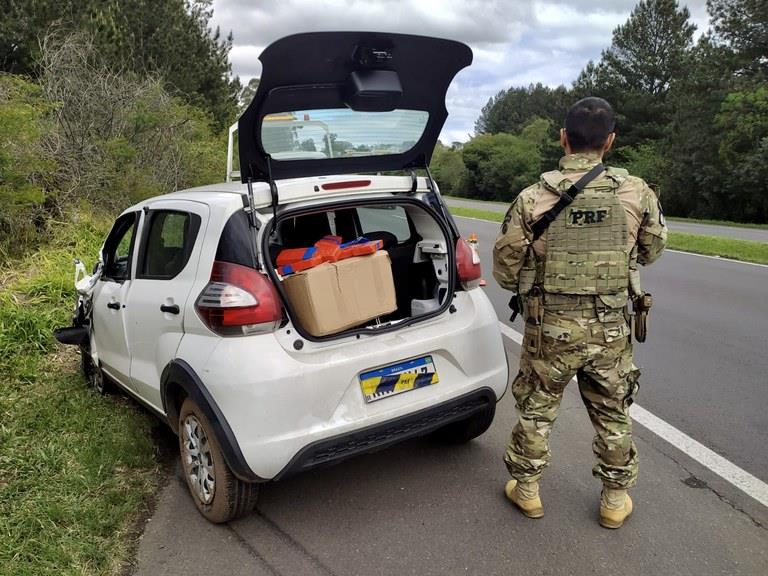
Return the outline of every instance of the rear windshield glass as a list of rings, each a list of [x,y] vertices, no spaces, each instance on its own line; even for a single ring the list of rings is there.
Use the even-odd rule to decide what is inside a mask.
[[[390,205],[382,206],[358,207],[357,211],[363,235],[371,234],[372,232],[385,231],[395,235],[399,244],[411,238],[411,232],[408,219],[405,210],[402,206]]]
[[[276,160],[300,160],[401,154],[413,148],[422,135],[429,116],[426,111],[406,110],[395,110],[387,112],[362,112],[346,109],[309,110],[270,114],[264,117],[261,130],[261,139],[264,150]]]

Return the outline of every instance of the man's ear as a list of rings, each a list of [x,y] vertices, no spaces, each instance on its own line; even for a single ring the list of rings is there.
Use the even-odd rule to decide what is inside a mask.
[[[603,147],[603,154],[607,153],[611,148],[615,140],[615,133],[613,132],[609,134]]]
[[[564,150],[566,154],[571,154],[570,143],[569,145],[567,134],[565,129],[561,127],[560,132],[560,143]]]

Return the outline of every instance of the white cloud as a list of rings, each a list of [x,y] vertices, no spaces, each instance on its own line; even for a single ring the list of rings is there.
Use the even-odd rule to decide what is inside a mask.
[[[516,33],[516,28],[530,16],[530,2],[488,2],[481,0],[261,0],[256,7],[250,0],[217,0],[214,4],[214,19],[225,30],[232,30],[238,43],[265,45],[278,38],[298,32],[329,30],[362,30],[367,29],[430,35],[453,38],[475,44],[506,42]]]
[[[450,114],[441,136],[444,141],[467,140],[474,130],[474,123],[487,100],[504,88],[540,82],[548,86],[569,85],[588,61],[598,59],[602,50],[610,44],[613,29],[626,20],[637,0],[409,0],[258,0],[214,0],[214,23],[226,33],[232,30],[235,43],[230,54],[234,74],[239,75],[244,83],[262,71],[258,56],[265,46],[278,38],[300,32],[330,30],[369,30],[419,34],[450,38],[468,43],[474,51],[473,65],[458,74],[447,94],[446,105]],[[706,0],[689,0],[679,3],[687,5],[700,35],[707,25]]]
[[[229,57],[234,73],[240,77],[244,84],[253,77],[258,77],[261,72],[261,65],[258,58],[265,46],[257,46],[245,44],[239,44],[235,42],[230,52]]]

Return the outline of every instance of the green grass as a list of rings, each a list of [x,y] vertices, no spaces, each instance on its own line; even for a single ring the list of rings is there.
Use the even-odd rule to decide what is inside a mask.
[[[510,202],[490,200],[481,200],[459,196],[447,195],[443,195],[443,199],[444,198],[467,201],[474,202],[481,204],[485,203],[490,204],[504,205],[508,206],[512,203]]]
[[[669,232],[668,248],[678,250],[733,259],[738,260],[763,264],[768,264],[768,243],[750,241],[720,237],[708,236],[674,232]]]
[[[757,242],[719,237],[670,232],[668,240],[667,248],[707,255],[716,256],[749,262],[768,264],[768,243]],[[494,212],[467,208],[449,207],[450,212],[456,216],[480,219],[496,222],[501,222],[505,214]]]
[[[666,217],[667,220],[685,223],[701,224],[722,226],[755,229],[768,229],[768,224],[746,223],[706,219],[687,218],[675,217]]]
[[[458,216],[479,219],[497,222],[502,222],[506,214],[498,212],[469,208],[449,206],[449,210],[453,215]]]
[[[55,241],[31,255],[0,270],[0,574],[17,576],[53,574],[117,574],[124,571],[133,540],[135,523],[157,485],[158,471],[151,431],[159,423],[130,402],[117,396],[103,398],[87,388],[78,368],[79,356],[73,348],[58,345],[52,337],[52,328],[69,324],[74,295],[72,283],[72,256],[94,257],[106,230],[106,223],[90,219],[75,226],[60,226],[51,231]]]

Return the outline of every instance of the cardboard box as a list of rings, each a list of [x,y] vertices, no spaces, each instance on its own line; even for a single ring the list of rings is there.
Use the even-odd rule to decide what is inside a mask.
[[[318,337],[340,332],[396,310],[396,298],[389,254],[385,251],[380,251],[371,255],[351,258],[332,263],[324,263],[308,270],[283,278],[282,285],[297,317],[296,321],[310,334]]]

